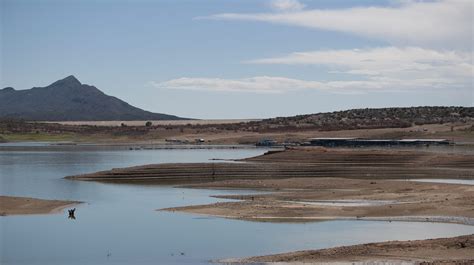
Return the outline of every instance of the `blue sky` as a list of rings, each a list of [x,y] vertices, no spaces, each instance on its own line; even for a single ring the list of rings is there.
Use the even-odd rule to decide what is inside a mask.
[[[365,1],[328,0],[324,1],[271,0],[225,1],[220,0],[116,1],[47,1],[1,0],[1,87],[11,86],[20,89],[47,85],[72,73],[83,83],[94,85],[106,93],[120,98],[138,107],[153,111],[195,118],[260,118],[356,108],[399,106],[440,105],[473,106],[473,2],[468,0],[417,1],[413,0]]]

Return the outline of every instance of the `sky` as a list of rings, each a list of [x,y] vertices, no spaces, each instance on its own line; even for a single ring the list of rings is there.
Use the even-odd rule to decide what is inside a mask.
[[[474,1],[470,0],[352,0],[243,0],[235,1],[213,0],[70,0],[0,0],[0,86],[24,89],[39,86],[45,86],[69,75],[74,75],[83,83],[92,85],[135,106],[151,111],[201,119],[262,118],[362,108],[436,105],[453,106],[474,106],[474,75],[473,56],[474,34]]]

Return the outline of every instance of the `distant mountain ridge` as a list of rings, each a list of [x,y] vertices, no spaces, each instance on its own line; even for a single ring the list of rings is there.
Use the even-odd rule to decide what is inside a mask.
[[[41,121],[103,121],[114,120],[177,120],[186,119],[177,116],[165,114],[149,112],[133,106],[115,97],[107,95],[94,86],[82,84],[75,76],[71,75],[63,79],[57,81],[46,87],[35,87],[25,90],[16,90],[10,86],[0,90],[0,118],[10,118]]]

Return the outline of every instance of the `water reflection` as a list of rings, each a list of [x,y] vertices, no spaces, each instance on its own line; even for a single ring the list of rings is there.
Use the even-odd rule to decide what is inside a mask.
[[[436,183],[459,184],[468,185],[474,185],[474,180],[472,179],[408,179],[407,181],[423,182]]]

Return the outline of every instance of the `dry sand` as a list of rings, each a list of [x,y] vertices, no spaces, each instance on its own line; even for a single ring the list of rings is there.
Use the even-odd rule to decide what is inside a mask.
[[[65,207],[71,207],[81,202],[70,201],[52,200],[46,200],[33,198],[23,197],[0,196],[0,216],[15,215],[42,214],[58,213],[62,211]]]
[[[145,126],[146,122],[150,121],[154,125],[199,125],[232,124],[243,123],[241,122],[261,121],[261,119],[207,119],[202,120],[158,120],[126,121],[57,121],[51,122],[47,121],[44,123],[57,123],[65,125],[81,125],[104,126],[110,126],[115,127],[120,126],[124,124],[128,126]]]

